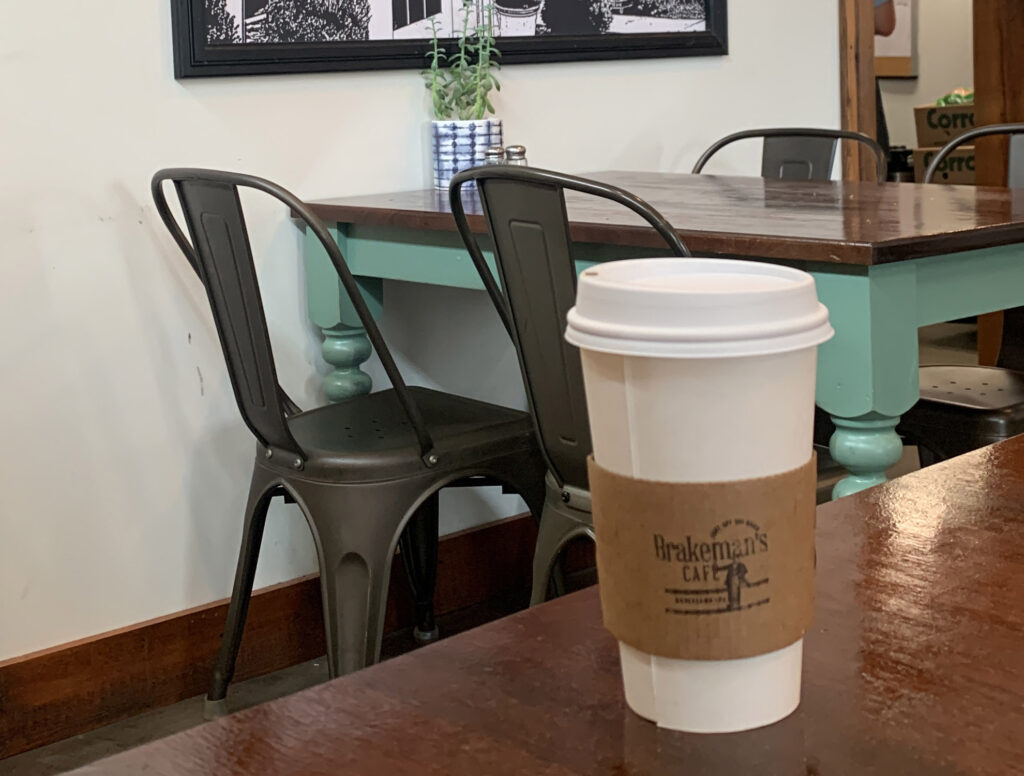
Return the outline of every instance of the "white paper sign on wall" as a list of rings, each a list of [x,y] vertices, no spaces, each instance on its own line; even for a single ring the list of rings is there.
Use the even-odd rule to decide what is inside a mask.
[[[914,0],[892,0],[895,8],[896,22],[893,33],[888,36],[875,35],[875,63],[876,75],[880,77],[913,77],[917,76],[914,18]]]

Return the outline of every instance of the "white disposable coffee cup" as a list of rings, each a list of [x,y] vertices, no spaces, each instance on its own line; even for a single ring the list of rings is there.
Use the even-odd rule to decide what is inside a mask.
[[[802,467],[811,458],[817,346],[833,335],[826,310],[818,300],[812,276],[800,270],[764,263],[729,260],[666,258],[608,262],[584,271],[580,276],[575,307],[568,313],[567,341],[580,347],[595,461],[610,472],[642,479],[683,483],[718,482],[766,477]],[[733,732],[768,725],[792,713],[799,704],[803,639],[782,649],[750,658],[726,660],[680,660],[649,655],[620,642],[620,656],[627,704],[638,714],[667,728],[692,732]]]

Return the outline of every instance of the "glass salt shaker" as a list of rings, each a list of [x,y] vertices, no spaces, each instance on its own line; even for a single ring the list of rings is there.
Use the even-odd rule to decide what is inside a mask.
[[[494,164],[503,164],[505,157],[505,149],[500,146],[493,146],[486,149],[484,162],[489,165]]]
[[[527,166],[526,151],[525,146],[519,145],[512,145],[505,148],[505,163],[511,165]]]

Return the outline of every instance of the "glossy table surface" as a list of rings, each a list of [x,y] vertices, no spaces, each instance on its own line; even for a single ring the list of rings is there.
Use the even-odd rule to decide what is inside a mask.
[[[652,204],[675,226],[693,253],[862,265],[870,265],[1009,244],[1024,241],[1024,190],[980,187],[846,182],[794,182],[757,178],[646,172],[603,171],[585,175],[626,189]],[[429,190],[317,200],[307,202],[323,221],[432,230],[454,230],[446,193]],[[636,216],[616,203],[571,192],[566,201],[575,241],[663,248],[657,236]],[[481,212],[473,194],[467,198],[467,212]],[[481,231],[485,228],[479,215],[470,222]]]
[[[200,727],[85,768],[81,774],[466,774],[605,774],[626,775],[859,774],[1009,774],[1024,770],[1024,440],[1020,437],[818,508],[816,619],[806,638],[803,701],[796,714],[773,726],[740,734],[700,736],[661,731],[626,710],[620,686],[616,645],[601,625],[598,596],[593,588],[513,616],[358,673]]]

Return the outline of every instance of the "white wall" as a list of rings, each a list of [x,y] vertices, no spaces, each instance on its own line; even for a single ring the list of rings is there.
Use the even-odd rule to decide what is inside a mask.
[[[175,82],[171,70],[169,3],[114,0],[100,3],[6,3],[0,32],[2,116],[0,120],[0,234],[2,238],[0,329],[0,438],[4,447],[0,483],[0,660],[208,602],[229,594],[254,443],[237,416],[203,292],[155,216],[148,189],[151,173],[165,165],[203,165],[244,170],[278,180],[301,195],[311,197],[419,187],[427,179],[421,128],[427,116],[426,93],[416,72],[334,74]],[[702,148],[723,133],[756,124],[837,124],[837,22],[835,4],[809,0],[781,3],[730,0],[730,57],[505,68],[499,106],[509,140],[528,145],[531,162],[576,171],[612,168],[686,171]],[[451,389],[521,402],[515,365],[482,294],[391,283],[384,329],[421,376]],[[250,224],[284,385],[306,407],[318,402],[319,336],[306,321],[297,231],[280,207],[262,203],[250,210]],[[282,508],[271,519],[256,584],[265,585],[313,570],[311,542],[299,516]],[[756,171],[753,147],[734,161]],[[478,364],[499,361],[498,372],[482,376]],[[452,356],[465,350],[472,358],[470,367]]]
[[[956,87],[973,87],[973,31],[972,0],[919,0],[914,6],[918,78],[914,79],[880,79],[891,145],[917,146],[913,108],[931,103]]]

